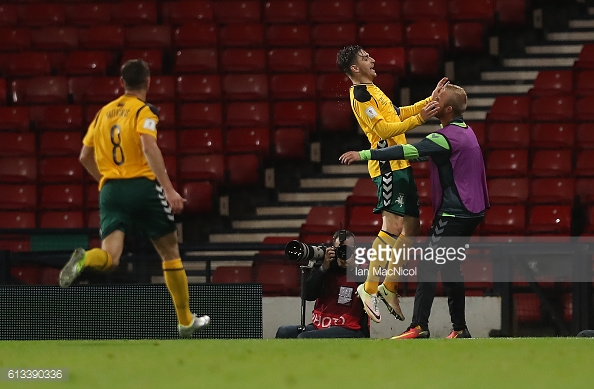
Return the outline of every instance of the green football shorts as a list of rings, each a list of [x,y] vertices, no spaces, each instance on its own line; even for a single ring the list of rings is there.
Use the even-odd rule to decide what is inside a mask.
[[[412,168],[409,167],[391,172],[372,178],[378,189],[378,203],[372,212],[379,213],[385,211],[402,216],[406,215],[419,218],[419,199],[416,184],[414,180]]]

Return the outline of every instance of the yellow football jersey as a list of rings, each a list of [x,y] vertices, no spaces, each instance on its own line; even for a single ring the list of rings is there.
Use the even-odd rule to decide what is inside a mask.
[[[396,108],[388,97],[375,84],[360,84],[351,86],[350,91],[351,106],[359,124],[369,140],[371,148],[378,149],[407,143],[404,133],[424,123],[420,113],[423,107],[431,101],[430,97],[411,106]],[[390,161],[390,164],[380,164],[385,167],[381,170],[379,161],[369,160],[368,165],[369,174],[373,178],[389,172],[384,170],[389,166],[391,171],[400,170],[410,166],[409,162],[405,160],[398,160]]]
[[[124,95],[102,107],[90,125],[82,143],[86,146],[94,148],[96,161],[102,177],[99,187],[100,190],[106,180],[145,177],[154,180],[155,176],[148,164],[142,149],[140,134],[147,134],[156,137],[158,118],[156,108],[134,96]]]

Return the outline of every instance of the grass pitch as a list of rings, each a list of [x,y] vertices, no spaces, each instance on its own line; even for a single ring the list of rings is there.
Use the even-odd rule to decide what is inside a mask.
[[[411,388],[568,388],[591,387],[594,377],[589,363],[594,356],[594,339],[580,338],[519,338],[515,339],[404,340],[399,341],[368,339],[326,340],[198,340],[86,341],[0,341],[0,368],[65,368],[69,370],[68,382],[30,381],[7,381],[4,376],[0,381],[0,388],[207,388],[211,389],[228,388],[309,388]]]

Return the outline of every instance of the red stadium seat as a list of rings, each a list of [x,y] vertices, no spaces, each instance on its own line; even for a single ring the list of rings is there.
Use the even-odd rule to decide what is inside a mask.
[[[302,73],[298,74],[275,74],[270,77],[270,90],[271,96],[275,99],[315,99],[316,95],[316,79],[314,75],[310,73]]]
[[[454,23],[451,27],[452,48],[458,52],[473,52],[477,53],[482,52],[487,48],[486,39],[486,33],[487,31],[485,27],[482,23],[474,22],[460,22],[458,23]]]
[[[180,130],[178,133],[179,153],[184,154],[204,154],[223,153],[223,138],[222,131],[219,127],[214,129],[194,130],[193,129],[185,130]]]
[[[45,183],[56,183],[60,182],[67,183],[75,183],[82,182],[83,174],[83,169],[77,157],[52,157],[48,158],[42,158],[39,164],[39,176],[41,181]]]
[[[159,122],[158,127],[160,130],[165,129],[172,129],[176,127],[176,120],[175,105],[172,103],[157,103],[156,105],[158,109]]]
[[[588,96],[578,97],[575,101],[575,112],[574,119],[579,122],[582,121],[594,121],[594,95],[590,95],[592,96]]]
[[[173,185],[176,185],[178,170],[177,156],[175,155],[164,155],[164,157],[163,157],[166,170],[170,178],[173,183]]]
[[[320,109],[319,113],[320,121],[320,128],[322,131],[333,132],[345,132],[343,133],[353,132],[354,129],[352,111],[349,101],[335,101],[329,100],[327,101],[322,101],[319,105]]]
[[[505,149],[506,150],[494,150],[489,153],[486,160],[486,168],[488,177],[510,177],[525,176],[528,172],[528,152],[524,149],[513,149],[509,150]]]
[[[527,14],[527,0],[497,0],[495,7],[498,23],[503,26],[510,26],[514,25],[518,26],[522,26],[526,24],[528,19]]]
[[[492,178],[487,181],[488,187],[489,197],[491,204],[523,204],[528,200],[529,190],[529,182],[528,178]]]
[[[270,146],[270,137],[268,128],[235,128],[227,130],[225,146],[226,153],[241,153],[245,152],[256,153],[268,158]]]
[[[403,47],[395,47],[393,48],[375,48],[370,51],[370,55],[376,60],[374,68],[375,68],[377,72],[387,72],[402,76],[405,74],[405,55]],[[337,70],[336,61],[336,50],[334,50],[334,66]]]
[[[266,41],[269,47],[296,47],[305,48],[310,45],[310,27],[306,24],[298,24],[294,25],[271,25],[266,28]]]
[[[152,75],[149,90],[147,94],[147,100],[152,103],[157,102],[170,101],[174,101],[175,97],[176,87],[176,79],[172,76],[158,76]],[[153,69],[151,66],[151,74]]]
[[[419,209],[420,217],[419,215],[420,220],[421,234],[423,237],[428,235],[432,225],[434,217],[434,212],[432,206],[420,206]]]
[[[502,148],[528,148],[530,144],[530,126],[528,123],[516,122],[487,122],[486,128],[487,138],[487,147],[491,149]]]
[[[591,123],[577,123],[576,134],[576,147],[589,149],[594,148],[594,123],[590,122]]]
[[[314,65],[316,72],[338,72],[340,71],[336,63],[336,57],[338,49],[334,48],[321,48],[314,51]],[[377,68],[377,59],[375,65]]]
[[[43,132],[40,136],[40,147],[39,152],[41,156],[67,155],[74,156],[78,156],[81,150],[83,133],[81,132],[71,132]]]
[[[264,26],[260,24],[233,24],[219,27],[219,44],[223,47],[250,47],[259,48],[263,46],[264,42]]]
[[[398,94],[400,90],[398,87],[399,83],[398,82],[398,77],[388,73],[385,73],[375,79],[374,80],[374,84],[380,88],[388,97],[394,100]]]
[[[218,38],[217,34],[218,32],[216,25],[212,23],[191,23],[189,24],[184,24],[176,28],[173,34],[173,46],[177,48],[211,47],[216,46]]]
[[[422,20],[408,24],[405,30],[405,34],[406,44],[410,46],[435,46],[439,48],[447,50],[449,47],[449,25],[447,21],[426,21]]]
[[[576,194],[580,203],[585,204],[594,204],[594,185],[592,185],[593,182],[591,178],[578,178],[576,181]]]
[[[68,81],[66,77],[58,76],[49,76],[47,77],[37,77],[26,79],[20,79],[12,81],[11,86],[11,92],[14,104],[42,104],[47,103],[64,104],[68,102]]]
[[[359,44],[365,47],[384,46],[398,46],[403,44],[404,40],[404,29],[401,23],[389,22],[391,23],[373,23],[365,24],[358,29],[358,40]],[[385,0],[384,3],[388,3]]]
[[[594,69],[586,69],[582,70],[576,69],[575,72],[575,94],[579,96],[590,95],[594,95]]]
[[[219,24],[237,24],[260,23],[261,19],[261,11],[260,2],[257,0],[227,0],[223,1],[211,2],[213,8],[214,18]]]
[[[383,22],[393,22],[401,19],[401,2],[397,2],[386,0],[357,0],[355,12],[357,20],[364,23]]]
[[[574,79],[573,72],[570,68],[569,70],[543,70],[539,72],[535,80],[533,86],[529,91],[529,93],[532,97],[554,95],[564,95],[571,94],[573,90]]]
[[[356,235],[376,235],[381,230],[382,224],[382,218],[381,214],[373,214],[373,206],[367,206],[361,205],[359,206],[355,206],[349,207],[349,212],[347,216],[346,229],[352,232]]]
[[[34,210],[37,206],[37,193],[36,186],[31,184],[0,184],[0,193],[3,193],[0,197],[0,210]]]
[[[531,139],[530,143],[532,147],[541,148],[570,148],[574,146],[575,132],[575,126],[572,122],[548,123],[544,122],[542,123],[533,123],[531,127]]]
[[[29,131],[30,127],[30,111],[29,107],[22,106],[2,107],[0,105],[0,116],[2,119],[0,122],[0,131],[11,131],[24,132]]]
[[[6,211],[2,212],[2,216],[0,219],[0,228],[20,229],[27,228],[36,228],[36,218],[34,212],[20,211]]]
[[[479,121],[475,122],[466,122],[467,125],[471,127],[474,133],[481,148],[484,148],[486,143],[486,136],[485,121]]]
[[[309,132],[314,130],[316,127],[317,118],[316,111],[316,105],[314,102],[306,101],[290,101],[285,102],[279,102],[274,104],[273,109],[273,123],[277,126],[299,126],[305,129]]]
[[[558,204],[573,205],[576,185],[575,179],[571,178],[539,178],[531,180],[529,201],[533,204]]]
[[[493,24],[494,20],[494,1],[490,0],[449,0],[448,5],[448,16],[451,21],[477,21],[487,25]]]
[[[268,78],[266,74],[232,74],[224,76],[222,83],[223,87],[223,93],[228,100],[262,100],[268,98]]]
[[[483,224],[483,232],[487,234],[518,235],[523,235],[526,231],[526,208],[522,205],[493,205],[490,209],[486,211],[485,218]]]
[[[528,232],[532,234],[554,233],[560,235],[569,235],[571,226],[571,206],[567,205],[535,205],[530,211],[529,220],[527,228]]]
[[[84,26],[103,25],[107,25],[111,23],[111,4],[107,3],[81,3],[79,4],[69,4],[66,8],[66,24],[70,26]]]
[[[299,268],[293,264],[284,262],[276,263],[264,262],[256,266],[256,272],[255,279],[256,283],[262,284],[262,292],[264,296],[271,296],[298,295],[300,290],[300,277]]]
[[[343,47],[351,43],[356,41],[357,31],[356,23],[326,23],[324,24],[319,24],[311,26],[311,30],[312,45],[320,47]]]
[[[179,163],[179,178],[182,180],[208,180],[220,185],[225,184],[225,169],[224,156],[221,154],[212,154],[208,155],[196,155],[181,157]]]
[[[161,12],[160,14],[164,21],[162,22],[173,25],[181,25],[189,23],[206,23],[214,21],[211,1],[192,1],[187,0],[183,1],[161,2]]]
[[[46,52],[30,52],[26,51],[24,52],[18,52],[9,54],[5,60],[7,61],[6,70],[7,75],[14,77],[20,77],[43,76],[51,74],[51,66],[49,54]]]
[[[234,127],[267,127],[269,124],[269,106],[268,102],[232,102],[227,104],[226,109],[226,125]]]
[[[99,196],[98,183],[89,183],[85,185],[85,191],[86,209],[99,209]],[[99,218],[97,214],[97,221]]]
[[[137,49],[135,50],[126,50],[123,55],[122,60],[122,65],[127,61],[133,59],[141,59],[145,61],[148,65],[150,69],[151,75],[151,87],[149,90],[153,88],[153,79],[155,75],[159,75],[162,73],[163,63],[163,55],[162,50],[154,49],[143,50],[141,49]]]
[[[4,27],[0,27],[0,50],[10,52],[25,51],[30,50],[31,46],[31,36],[32,34],[31,29],[25,28]]]
[[[5,156],[22,156],[35,155],[36,147],[35,134],[31,133],[0,132],[0,155]]]
[[[166,49],[170,47],[172,43],[172,33],[171,26],[167,25],[144,25],[142,26],[127,27],[124,32],[126,49],[127,48],[158,49]]]
[[[437,20],[446,19],[448,16],[448,4],[447,0],[404,0],[402,4],[402,10],[403,18],[408,21],[423,20]]]
[[[575,172],[574,172],[576,176],[594,176],[594,150],[582,150],[577,153],[577,156],[575,168]]]
[[[536,323],[541,321],[541,303],[537,295],[528,293],[514,293],[513,296],[515,319],[518,323]]]
[[[527,120],[530,116],[530,98],[527,96],[521,96],[502,95],[497,96],[490,111],[487,115],[487,120],[500,121],[522,121]]]
[[[38,50],[70,50],[77,49],[78,45],[78,32],[76,28],[72,27],[47,27],[40,29],[31,31],[31,41],[34,48]]]
[[[180,101],[213,101],[218,100],[222,97],[221,84],[221,80],[219,74],[207,75],[194,75],[186,74],[177,77],[176,87],[177,97]]]
[[[183,211],[191,214],[207,214],[213,212],[213,198],[217,188],[209,181],[190,181],[182,184],[181,192],[182,196],[186,201]]]
[[[269,70],[273,73],[286,72],[310,72],[312,68],[312,53],[311,49],[284,49],[280,48],[271,50],[267,53]]]
[[[240,186],[259,185],[260,181],[260,160],[258,155],[254,154],[234,154],[225,156],[226,162],[226,170],[228,178],[228,183],[231,187]]]
[[[279,128],[274,131],[273,135],[274,157],[277,160],[305,160],[306,154],[305,156],[306,133],[300,128]]]
[[[415,177],[429,177],[430,167],[430,163],[432,163],[428,161],[424,161],[422,162],[415,162],[411,164],[412,168],[413,168]]]
[[[111,25],[97,25],[82,29],[79,30],[79,43],[81,48],[92,50],[111,50],[123,48],[125,43],[124,28],[120,25],[113,24]]]
[[[420,205],[431,205],[431,186],[430,179],[426,178],[420,178],[415,180],[417,187],[419,202]]]
[[[225,49],[221,55],[221,66],[223,71],[232,72],[260,72],[266,70],[266,52],[262,49]]]
[[[432,47],[413,47],[407,50],[407,54],[410,71],[410,76],[423,77],[436,77],[442,74],[443,64],[442,57],[440,49]]]
[[[65,73],[68,75],[105,75],[107,71],[110,54],[105,51],[71,51],[67,58],[65,65]]]
[[[92,77],[88,85],[90,87],[82,94],[82,101],[88,103],[95,103],[104,104],[121,96],[124,92],[122,85],[121,85],[119,77]]]
[[[158,131],[157,136],[157,142],[159,147],[161,151],[164,155],[169,154],[176,154],[177,148],[177,139],[176,132],[172,130],[161,130],[163,131]]]
[[[282,23],[293,24],[308,22],[308,11],[307,0],[292,0],[290,1],[266,1],[264,8],[264,22],[269,23]]]
[[[185,103],[178,106],[177,124],[183,127],[194,127],[192,128],[201,127],[205,128],[220,127],[222,124],[222,105],[218,103]]]
[[[7,183],[11,182],[24,183],[34,183],[37,177],[37,160],[33,157],[4,157],[0,159],[0,182]]]
[[[207,73],[216,72],[218,68],[217,63],[217,52],[213,49],[197,49],[188,48],[177,51],[175,56],[174,73],[198,73],[205,72]]]
[[[65,25],[65,5],[60,3],[55,3],[40,3],[24,4],[20,6],[18,11],[19,15],[19,22],[23,25],[29,27],[60,26]]]
[[[30,252],[30,246],[29,237],[26,235],[20,236],[15,239],[3,239],[5,238],[0,239],[0,250],[8,250],[14,252]]]
[[[44,267],[42,268],[41,269],[40,284],[43,285],[59,285],[59,274],[61,270],[59,269],[48,267]]]
[[[129,25],[152,24],[157,24],[157,1],[140,1],[130,0],[123,2],[117,2],[112,5],[112,22],[116,24]]]
[[[313,0],[309,2],[309,21],[313,23],[341,23],[354,21],[354,13],[355,9],[354,4],[354,0],[337,0],[333,1],[319,0]]]
[[[307,239],[307,235],[316,235],[325,234],[327,240],[327,237],[332,235],[343,226],[345,226],[345,206],[313,206],[300,229],[300,240]]]
[[[573,95],[560,95],[558,96],[544,96],[533,99],[531,105],[531,117],[533,120],[544,121],[566,121],[573,120],[575,101]]]
[[[41,271],[40,267],[32,265],[26,266],[16,266],[12,267],[10,271],[11,277],[15,278],[19,284],[30,285],[39,285],[41,278]]]
[[[15,4],[2,4],[0,7],[0,26],[4,27],[5,26],[17,26],[19,17],[18,12],[18,6]]]
[[[84,228],[83,213],[80,211],[43,211],[39,213],[39,228],[58,229],[77,229]]]
[[[334,99],[332,100],[342,99],[349,100],[349,91],[352,83],[348,76],[342,73],[329,73],[327,74],[317,74],[317,88],[318,96],[323,99]]]
[[[353,193],[347,197],[346,202],[347,207],[355,205],[376,205],[378,201],[377,196],[377,187],[372,180],[367,177],[359,178],[353,188]]]
[[[47,185],[42,187],[40,199],[44,209],[81,209],[83,205],[83,185],[70,184],[68,185]]]
[[[572,150],[566,149],[562,149],[558,150],[537,150],[533,152],[531,162],[530,173],[535,176],[553,176],[557,177],[568,176],[572,175]]]
[[[252,266],[217,266],[214,270],[212,274],[211,283],[230,283],[234,284],[249,283],[253,283]]]
[[[84,130],[82,115],[82,107],[79,105],[37,105],[30,108],[31,119],[37,131],[63,131],[79,131]],[[81,144],[79,144],[80,149]]]

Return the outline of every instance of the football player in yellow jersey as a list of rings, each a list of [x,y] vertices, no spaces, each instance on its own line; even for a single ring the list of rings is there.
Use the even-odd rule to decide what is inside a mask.
[[[181,337],[187,337],[211,323],[209,316],[198,316],[191,313],[189,307],[188,281],[180,256],[174,214],[183,211],[184,200],[174,188],[169,178],[157,140],[158,111],[155,107],[145,102],[150,82],[150,71],[147,63],[139,59],[127,61],[121,68],[121,82],[126,93],[101,108],[90,125],[84,138],[79,160],[87,171],[99,182],[100,198],[100,221],[101,247],[86,251],[82,248],[76,249],[60,273],[59,282],[62,287],[69,287],[85,268],[106,271],[116,267],[123,251],[125,234],[137,225],[147,233],[161,258],[165,281],[173,300],[178,320],[178,331]]]
[[[390,99],[372,82],[377,75],[374,69],[375,60],[360,46],[354,45],[341,49],[337,55],[337,66],[351,79],[350,98],[351,106],[359,124],[369,140],[371,148],[378,149],[406,143],[404,133],[424,123],[438,112],[438,103],[432,100],[448,82],[447,77],[440,80],[431,97],[406,107],[395,107]],[[382,227],[372,245],[376,253],[380,253],[379,247],[390,247],[397,250],[412,246],[413,240],[420,232],[418,194],[411,167],[406,159],[392,161],[369,161],[368,168],[371,177],[378,188],[378,203],[374,209],[374,213],[382,213]],[[383,268],[390,259],[377,257],[370,265],[366,281],[358,287],[358,293],[370,318],[376,322],[381,322],[381,315],[377,305],[378,297],[384,302],[389,312],[401,321],[405,319],[399,304],[397,289],[398,281],[396,267],[402,266],[402,262],[390,261],[388,275],[380,286],[379,269]]]

